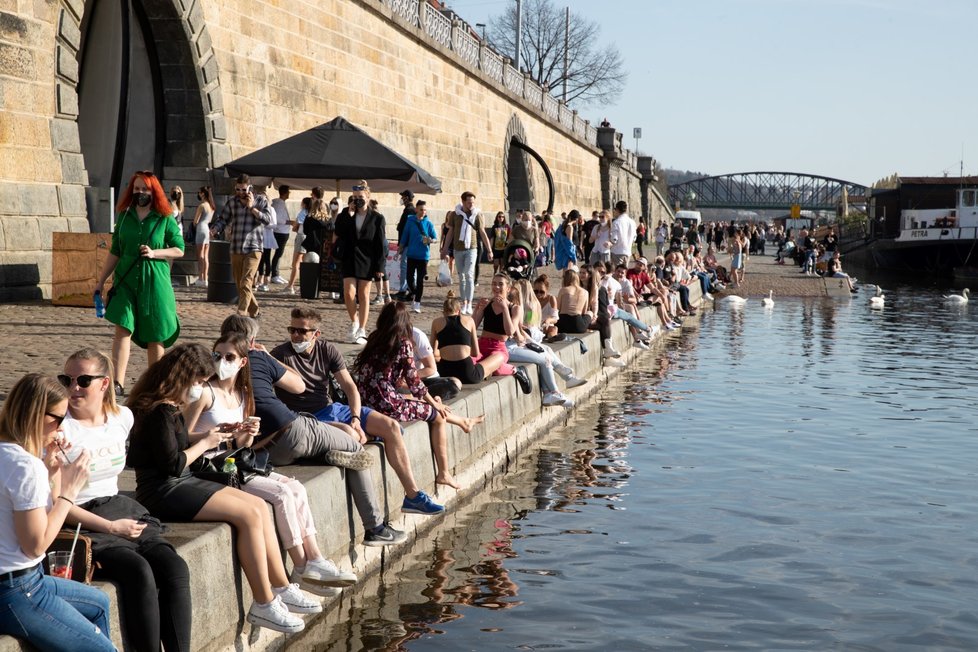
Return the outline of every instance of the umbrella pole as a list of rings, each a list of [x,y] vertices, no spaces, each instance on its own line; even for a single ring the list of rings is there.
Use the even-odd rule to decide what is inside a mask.
[[[340,180],[336,178],[336,185],[335,183],[336,191],[336,196],[338,200],[339,198],[341,193],[340,192]]]

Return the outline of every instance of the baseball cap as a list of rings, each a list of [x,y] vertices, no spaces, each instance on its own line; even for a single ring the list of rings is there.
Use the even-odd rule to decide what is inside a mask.
[[[400,192],[399,195],[406,198],[413,201],[414,195],[413,191],[407,189]]]

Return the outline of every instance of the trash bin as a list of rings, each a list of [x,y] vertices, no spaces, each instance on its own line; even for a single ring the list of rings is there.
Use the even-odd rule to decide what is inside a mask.
[[[302,262],[299,269],[300,291],[300,296],[305,299],[315,299],[319,298],[320,291],[321,263],[317,262]]]
[[[230,241],[211,240],[208,258],[209,263],[208,276],[207,301],[228,304],[236,304],[238,300],[238,291],[234,278],[230,260]]]

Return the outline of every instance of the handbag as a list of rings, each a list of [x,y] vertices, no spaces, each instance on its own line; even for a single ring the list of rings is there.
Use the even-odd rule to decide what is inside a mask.
[[[436,377],[423,378],[423,382],[432,396],[440,398],[445,402],[454,398],[459,394],[459,390],[451,379],[446,377],[436,376]]]
[[[71,579],[90,585],[95,568],[92,559],[92,539],[84,534],[79,534],[75,543],[71,566]],[[56,552],[70,552],[75,538],[75,531],[63,530],[57,534],[55,539],[49,547],[47,553]],[[45,554],[43,561],[45,574],[50,574],[47,555]]]
[[[196,478],[219,484],[233,488],[240,489],[241,484],[237,474],[232,474],[217,470],[202,470],[200,471],[192,471],[192,475]]]
[[[238,488],[245,484],[257,475],[267,476],[275,469],[269,462],[269,452],[263,449],[257,451],[249,447],[242,447],[237,449],[223,451],[210,458],[200,457],[191,465],[191,471],[194,476],[202,479]],[[236,474],[225,473],[222,469],[225,462],[230,457],[234,457],[237,470]]]

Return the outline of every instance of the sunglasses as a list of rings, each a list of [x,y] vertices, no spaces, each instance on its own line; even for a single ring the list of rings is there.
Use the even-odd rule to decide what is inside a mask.
[[[544,290],[536,289],[538,290],[534,290],[534,294],[538,296],[542,296],[546,294],[545,290]]]
[[[75,382],[81,388],[85,389],[89,387],[93,380],[106,378],[106,375],[80,375],[76,377],[72,377],[68,375],[62,374],[57,376],[57,379],[62,386],[69,389]]]
[[[48,412],[45,412],[45,415],[50,417],[55,420],[59,427],[63,422],[66,417],[66,414],[62,415],[59,415]]]
[[[244,194],[249,192],[250,191],[246,188],[236,188],[234,193]]]
[[[309,328],[291,327],[287,327],[288,333],[292,335],[298,334],[302,335],[306,335],[308,333],[312,333],[316,332],[319,328]]]
[[[229,362],[235,362],[240,357],[234,353],[230,353],[222,354],[219,352],[215,351],[211,353],[213,358],[216,362],[223,359]]]
[[[367,187],[364,185],[356,185],[352,186],[352,191],[366,191]]]

